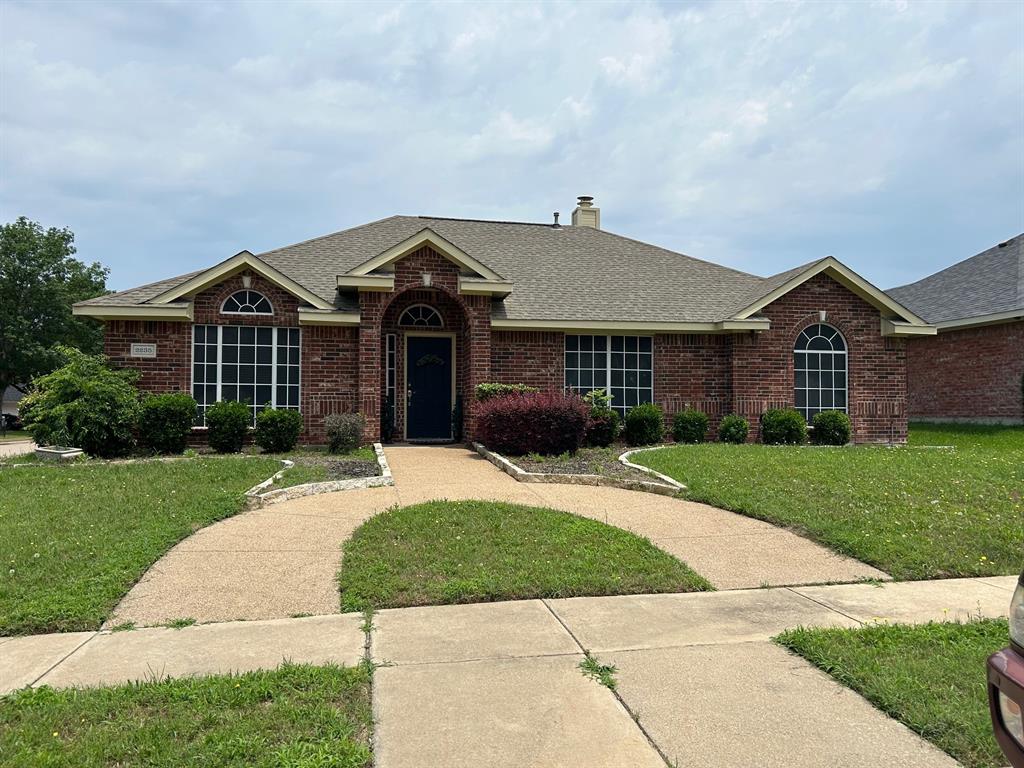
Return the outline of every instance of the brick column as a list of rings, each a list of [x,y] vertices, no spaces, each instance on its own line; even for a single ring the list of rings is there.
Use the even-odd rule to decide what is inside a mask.
[[[359,296],[360,306],[358,394],[359,410],[366,422],[363,438],[365,442],[375,442],[380,440],[381,393],[381,371],[382,349],[381,322],[386,294],[374,292],[361,292]]]
[[[467,441],[474,439],[476,426],[475,391],[477,385],[489,381],[491,374],[491,339],[490,298],[485,296],[464,296],[467,314],[466,325],[468,358],[466,370],[466,384],[463,399],[464,422],[463,427],[463,438]]]

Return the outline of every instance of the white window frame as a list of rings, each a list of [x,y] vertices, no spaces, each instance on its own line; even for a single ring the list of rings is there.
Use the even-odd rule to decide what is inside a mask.
[[[223,301],[220,308],[220,314],[226,315],[243,316],[274,316],[273,303],[263,292],[252,289],[242,288],[230,293]],[[242,292],[255,293],[267,301],[271,308],[270,312],[261,312],[229,311],[224,309],[227,301]],[[248,306],[255,306],[252,303]]]
[[[795,409],[801,413],[808,422],[814,417],[808,417],[809,411],[813,409],[815,413],[832,410],[848,413],[850,384],[849,375],[849,345],[844,335],[839,328],[826,322],[817,322],[809,325],[798,333],[793,346],[793,404]],[[819,366],[814,372],[819,375],[819,386],[814,388],[808,386],[809,375],[812,371],[806,367],[798,370],[795,357],[798,354],[832,355],[833,365],[829,372],[833,375],[832,385],[827,388],[820,387],[820,376],[823,369]],[[800,338],[806,331],[815,326],[822,326],[830,329],[842,340],[843,350],[822,350],[798,349],[797,344]],[[834,374],[840,370],[835,367],[835,359],[841,355],[844,366],[841,371],[844,377],[844,386],[840,388],[835,387]],[[821,393],[826,391],[832,394],[833,405],[827,407],[821,406]],[[818,393],[819,405],[809,406],[809,395],[812,391]],[[805,373],[804,387],[796,387],[796,377],[798,372]],[[843,392],[844,406],[834,406],[836,392]],[[798,405],[796,401],[796,391],[804,391],[804,406]]]
[[[572,388],[566,381],[566,373],[570,370],[601,370],[597,367],[591,367],[587,369],[575,368],[570,368],[565,365],[566,356],[569,352],[566,345],[566,340],[571,336],[579,338],[584,336],[594,338],[605,338],[605,377],[606,383],[603,387],[599,386],[593,386],[588,389],[603,389],[608,395],[612,394],[612,370],[621,370],[624,374],[629,368],[615,369],[612,364],[612,341],[613,337],[630,338],[649,338],[651,342],[651,348],[649,353],[637,351],[635,354],[650,354],[651,368],[650,402],[655,403],[654,369],[655,370],[654,336],[646,334],[633,334],[627,333],[605,334],[565,333],[563,337],[563,388],[577,392],[583,388],[578,385]],[[612,408],[620,412],[620,416],[624,416],[633,406],[618,404],[613,400],[611,404]],[[648,387],[627,387],[623,385],[617,389],[644,390]],[[626,352],[624,348],[622,354],[634,354]],[[577,348],[576,354],[581,354]]]
[[[221,324],[201,324],[193,324],[192,330],[190,380],[190,393],[195,399],[195,371],[196,329],[201,326],[205,329],[216,328],[217,371],[216,398],[212,403],[205,402],[199,405],[203,409],[201,427],[205,429],[205,408],[223,400],[223,328],[237,328],[240,333],[242,328],[253,328],[255,333],[260,329],[270,329],[271,333],[271,397],[270,403],[274,409],[282,408],[301,412],[302,374],[302,327],[237,325]],[[293,330],[298,331],[298,343],[295,348],[299,350],[299,359],[295,365],[299,379],[295,385],[298,405],[292,406],[278,403],[277,381],[278,373],[278,332],[287,330],[289,334]],[[253,423],[261,405],[255,403],[250,406],[253,410]],[[210,386],[209,382],[204,381],[200,386]],[[282,348],[290,349],[293,345],[287,344]],[[212,346],[208,341],[204,341],[204,346]],[[268,386],[264,384],[258,385],[254,381],[254,386]],[[209,365],[204,359],[203,366]],[[292,387],[290,380],[286,386]],[[234,382],[237,387],[239,382]]]
[[[416,303],[408,306],[399,314],[398,325],[405,328],[417,328],[431,330],[440,330],[445,328],[444,317],[435,307],[425,303]],[[440,324],[438,325],[422,325],[411,323],[405,323],[403,320],[407,313],[414,308],[424,308],[430,310],[437,318]]]

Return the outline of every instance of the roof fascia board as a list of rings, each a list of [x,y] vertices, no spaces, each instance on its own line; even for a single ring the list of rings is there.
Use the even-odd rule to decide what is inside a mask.
[[[220,281],[247,266],[266,279],[299,298],[320,309],[332,309],[331,305],[273,267],[261,260],[249,251],[245,250],[199,274],[187,281],[149,300],[151,304],[164,304],[201,290]]]
[[[511,294],[513,290],[513,282],[505,280],[481,280],[459,276],[458,283],[458,287],[459,293],[469,295],[485,295],[501,297],[505,297]]]
[[[765,319],[700,323],[694,322],[603,321],[492,319],[491,324],[492,329],[501,330],[544,330],[570,332],[589,332],[600,331],[612,333],[617,332],[661,333],[711,333],[734,332],[750,330],[761,331],[770,330],[770,321]]]
[[[939,332],[950,330],[963,329],[988,325],[1024,320],[1024,309],[1009,310],[1009,311],[947,321],[938,322],[934,324]]]
[[[350,270],[347,274],[357,276],[366,274],[396,261],[421,247],[428,245],[461,267],[471,270],[487,280],[502,281],[504,278],[454,244],[427,227]]]
[[[395,280],[393,275],[352,275],[346,274],[337,276],[337,285],[341,288],[353,288],[363,291],[380,291],[389,292],[394,290]]]
[[[906,319],[910,323],[916,325],[928,325],[925,321],[917,315],[834,258],[830,256],[812,265],[777,288],[743,309],[733,317],[744,320],[820,273],[825,273],[878,308],[887,310]]]
[[[149,305],[111,305],[87,304],[73,305],[72,314],[76,316],[82,316],[105,320],[121,319],[191,321],[193,317],[192,303],[171,303],[173,304]]]
[[[360,322],[360,312],[350,312],[328,311],[317,309],[299,308],[298,317],[300,325],[307,325],[358,326]]]
[[[934,325],[926,325],[906,323],[883,318],[881,320],[881,332],[883,336],[931,336],[936,334],[937,330]]]

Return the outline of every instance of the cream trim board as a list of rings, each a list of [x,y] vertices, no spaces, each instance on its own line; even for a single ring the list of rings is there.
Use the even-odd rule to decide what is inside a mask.
[[[104,320],[113,319],[168,320],[189,321],[193,320],[193,309],[191,303],[176,303],[157,305],[102,305],[92,304],[76,305],[72,307],[72,315],[90,317]]]
[[[460,267],[468,269],[491,281],[504,281],[504,278],[428,227],[389,248],[376,256],[352,269],[347,274],[353,276],[364,275],[392,263],[427,244]]]
[[[935,335],[937,331],[936,327],[932,325],[918,325],[882,318],[881,323],[881,332],[883,336],[920,336]]]
[[[456,333],[443,331],[405,331],[400,334],[402,338],[402,353],[404,358],[403,373],[402,405],[403,421],[403,439],[408,440],[408,382],[409,360],[409,347],[407,341],[408,337],[449,337],[451,344],[451,401],[453,409],[456,401],[457,356]],[[455,437],[450,425],[449,439]]]
[[[298,311],[298,317],[300,325],[353,325],[358,326],[360,322],[360,312],[344,312],[302,308],[300,307]]]
[[[935,326],[939,332],[960,329],[1024,320],[1024,309],[1009,310],[1010,311],[935,323]]]
[[[483,280],[459,276],[458,283],[458,289],[460,293],[468,295],[488,295],[504,297],[512,293],[513,289],[513,282],[505,280],[500,281],[492,280]]]
[[[150,304],[165,304],[186,295],[194,293],[218,282],[247,267],[299,298],[321,309],[332,309],[331,305],[276,269],[260,259],[248,251],[243,251],[179,285],[151,299]]]
[[[814,264],[792,278],[782,285],[735,314],[735,319],[746,319],[763,308],[818,274],[825,273],[878,308],[885,309],[904,318],[910,323],[916,325],[927,325],[924,320],[877,288],[833,257],[829,256]]]
[[[705,323],[689,322],[604,321],[540,320],[492,319],[491,328],[497,330],[548,330],[574,333],[578,332],[585,333],[600,331],[610,333],[614,335],[636,333],[715,333],[745,331],[763,331],[771,329],[770,322],[766,317],[744,320],[731,320]]]
[[[337,275],[337,286],[345,288],[355,288],[359,290],[389,292],[394,290],[394,275],[346,275]]]

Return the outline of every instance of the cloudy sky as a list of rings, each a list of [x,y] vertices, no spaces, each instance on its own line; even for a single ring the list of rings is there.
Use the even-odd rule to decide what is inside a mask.
[[[566,220],[578,194],[595,195],[604,228],[755,273],[770,274],[831,253],[884,288],[915,279],[1024,231],[1024,4],[1008,2],[489,4],[195,3],[2,2],[0,13],[0,218],[21,216],[74,229],[80,257],[110,266],[110,286],[118,289],[211,265],[244,248],[257,252],[398,213],[545,221],[558,209]]]

